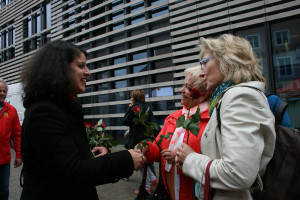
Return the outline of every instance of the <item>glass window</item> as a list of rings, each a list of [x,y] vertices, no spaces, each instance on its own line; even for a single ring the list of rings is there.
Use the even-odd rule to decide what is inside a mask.
[[[31,17],[28,17],[27,25],[28,33],[28,37],[32,35],[32,24]]]
[[[130,7],[130,12],[132,13],[142,9],[144,9],[144,3],[142,0],[142,2],[135,4]]]
[[[126,75],[126,68],[120,68],[122,69],[117,69],[113,71],[113,75],[116,76]]]
[[[107,61],[105,60],[101,61],[97,61],[94,65],[96,70],[98,68],[102,68],[106,66],[107,66]]]
[[[142,33],[145,33],[146,31],[145,26],[140,26],[136,28],[129,31],[129,36],[134,36],[138,35]]]
[[[36,18],[36,31],[37,33],[41,31],[41,17],[40,12],[38,12]]]
[[[292,125],[296,128],[300,128],[300,122],[299,118],[300,108],[300,56],[300,27],[294,25],[300,23],[300,18],[297,18],[271,24],[272,41],[273,63],[275,80],[274,81],[276,90],[276,94],[279,95],[282,100],[288,102],[289,104],[287,111],[290,117]]]
[[[158,8],[152,10],[151,12],[151,16],[152,18],[160,16],[168,13],[168,7],[166,6]]]
[[[275,45],[281,45],[290,44],[290,34],[288,29],[284,29],[286,30],[279,30],[274,32],[274,39]]]
[[[124,119],[122,118],[112,118],[110,119],[111,125],[112,126],[123,126],[122,120]]]
[[[152,96],[153,97],[157,97],[168,96],[172,96],[174,95],[173,88],[171,87],[160,87],[158,88],[153,88],[151,92]]]
[[[152,102],[151,105],[152,109],[156,111],[161,111],[174,110],[175,108],[175,101],[171,100],[166,100],[168,101],[160,101]]]
[[[119,0],[112,2],[111,6],[112,4],[112,9],[114,9],[122,5],[123,4],[123,0]]]
[[[150,43],[154,43],[166,40],[171,39],[170,34],[170,32],[165,32],[151,36],[150,37]]]
[[[116,30],[124,27],[125,26],[123,21],[118,21],[120,22],[113,23],[112,26],[112,30]]]
[[[113,88],[115,89],[127,87],[127,80],[120,80],[122,81],[117,81],[113,82]]]
[[[290,56],[286,56],[288,57],[279,57],[275,58],[277,59],[277,64],[279,72],[278,72],[280,77],[283,76],[289,76],[293,75],[293,70],[292,57]]]
[[[130,43],[130,47],[133,48],[140,47],[146,45],[146,38],[142,38],[142,39],[135,40],[131,42]]]
[[[164,122],[166,118],[168,115],[156,115],[155,117],[157,121],[158,125],[163,126],[164,124]]]
[[[173,80],[173,73],[171,72],[166,72],[168,73],[164,73],[156,74],[152,75],[152,83],[158,83],[162,82],[171,81]]]
[[[133,72],[133,73],[144,72],[142,71],[147,71],[147,64],[140,64],[142,65],[138,65],[132,66]]]
[[[113,63],[114,65],[124,63],[126,62],[126,57],[119,57],[121,58],[117,58],[113,59]]]
[[[109,88],[109,84],[107,83],[98,83],[100,84],[96,84],[95,87],[95,91],[102,91],[110,89]]]
[[[134,61],[140,59],[147,58],[147,52],[138,52],[140,53],[136,53],[132,55],[132,61]]]
[[[96,102],[96,103],[107,102],[109,101],[109,94],[103,94],[95,96]]]
[[[170,46],[166,46],[162,47],[156,47],[156,48],[152,50],[152,55],[155,56],[164,55],[162,54],[171,53],[172,51],[172,50]]]
[[[172,60],[170,59],[164,59],[166,60],[161,60],[153,61],[151,65],[152,67],[152,69],[158,69],[172,66]]]
[[[115,53],[120,52],[125,50],[125,43],[124,43],[111,47],[111,53]]]
[[[246,39],[249,41],[252,46],[253,49],[257,49],[261,48],[261,44],[260,35],[258,34],[254,34],[252,35],[246,35]]]
[[[51,5],[49,2],[46,6],[46,28],[50,28],[51,26]]]
[[[101,80],[107,78],[108,78],[108,72],[106,71],[102,72],[99,72],[94,74],[94,78],[95,76],[94,80]]]
[[[125,15],[124,14],[123,10],[120,10],[112,13],[112,18],[113,20],[121,17]]]
[[[267,82],[269,82],[269,72],[268,68],[267,51],[267,46],[266,42],[267,42],[266,38],[265,29],[263,26],[258,26],[260,27],[256,27],[247,29],[238,30],[236,33],[237,36],[239,36],[243,37],[249,41],[253,48],[255,55],[256,53],[257,58],[261,59],[260,65],[262,66],[262,72],[265,77]]]
[[[115,114],[120,113],[126,113],[128,108],[128,104],[122,104],[120,105],[116,105],[110,106],[111,113]]]
[[[128,92],[123,91],[123,92],[112,93],[110,94],[111,98],[111,101],[116,101],[125,100],[129,100],[129,96]]]
[[[167,1],[165,0],[151,0],[151,6],[161,3]]]
[[[135,16],[130,19],[131,24],[135,24],[140,22],[145,21],[145,16],[146,15],[143,14]]]
[[[133,81],[133,85],[131,86],[135,86],[149,84],[149,80],[148,76],[144,76],[142,77],[136,77],[132,79]]]

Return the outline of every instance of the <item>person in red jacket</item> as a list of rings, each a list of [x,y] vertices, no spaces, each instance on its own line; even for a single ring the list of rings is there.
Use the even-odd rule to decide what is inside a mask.
[[[164,126],[155,140],[159,141],[161,135],[166,135],[170,132],[173,134],[170,139],[163,139],[160,146],[164,150],[160,151],[155,141],[151,145],[150,141],[147,146],[141,149],[145,156],[147,163],[156,162],[160,162],[162,180],[171,200],[181,200],[194,199],[193,192],[193,179],[183,174],[181,169],[177,168],[175,165],[175,159],[177,146],[181,145],[183,143],[187,143],[188,132],[181,127],[176,128],[176,121],[181,115],[185,115],[186,117],[190,106],[191,105],[189,116],[193,115],[199,106],[200,110],[201,118],[199,125],[200,130],[198,136],[189,133],[188,143],[196,152],[200,153],[200,142],[202,134],[209,120],[208,102],[209,94],[206,89],[203,79],[199,77],[201,70],[200,66],[196,67],[192,67],[185,70],[185,77],[184,84],[180,91],[181,95],[181,104],[183,108],[169,115],[165,120]],[[200,91],[200,98],[194,99],[191,104],[191,88],[194,88]],[[135,151],[140,151],[136,147]]]
[[[9,188],[10,166],[11,157],[10,148],[10,142],[12,139],[14,149],[16,153],[16,157],[14,163],[14,167],[19,167],[22,163],[21,155],[20,151],[21,135],[21,129],[17,111],[15,108],[4,101],[6,99],[8,88],[6,82],[2,79],[0,79],[0,200],[8,200],[9,194]]]

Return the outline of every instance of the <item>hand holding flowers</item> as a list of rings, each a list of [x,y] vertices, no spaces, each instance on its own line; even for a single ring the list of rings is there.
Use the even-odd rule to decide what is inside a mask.
[[[85,122],[85,124],[87,135],[88,142],[92,156],[93,156],[93,158],[103,155],[104,155],[110,151],[109,148],[111,148],[113,146],[117,145],[117,142],[113,140],[113,137],[105,132],[106,125],[103,121],[102,119],[98,121],[96,125],[94,125],[90,122]],[[96,157],[95,152],[99,153]]]

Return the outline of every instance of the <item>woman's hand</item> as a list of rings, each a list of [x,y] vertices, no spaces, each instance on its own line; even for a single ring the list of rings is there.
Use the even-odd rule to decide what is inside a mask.
[[[191,153],[195,152],[190,146],[185,143],[181,143],[183,144],[177,148],[176,158],[175,160],[176,166],[181,168],[187,156]]]
[[[175,163],[175,159],[177,150],[173,149],[164,149],[166,150],[162,150],[161,153],[161,154],[165,159],[168,163],[174,165]]]
[[[128,150],[132,157],[134,166],[134,170],[136,170],[136,171],[140,169],[144,164],[146,160],[146,158],[140,153],[136,152],[132,149]]]
[[[107,154],[108,153],[108,149],[106,147],[100,146],[102,147],[94,147],[92,150],[93,153],[97,152],[99,154],[94,157],[97,157],[102,156]]]

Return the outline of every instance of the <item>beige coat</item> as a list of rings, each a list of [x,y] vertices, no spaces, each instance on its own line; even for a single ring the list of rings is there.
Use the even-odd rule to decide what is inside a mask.
[[[263,175],[267,164],[270,160],[273,154],[275,146],[275,130],[274,126],[275,122],[274,117],[270,109],[264,93],[265,84],[255,81],[250,82],[237,85],[237,86],[248,85],[257,88],[261,92],[247,87],[233,87],[228,89],[226,93],[221,93],[218,98],[222,101],[220,112],[222,133],[218,130],[217,123],[216,109],[215,109],[207,126],[202,135],[201,144],[202,154],[194,153],[189,154],[185,160],[183,166],[183,172],[187,175],[202,183],[200,193],[204,194],[204,173],[207,163],[213,159],[210,169],[210,181],[212,189],[216,189],[213,198],[215,200],[237,199],[252,200],[249,189],[256,178],[258,174]]]

